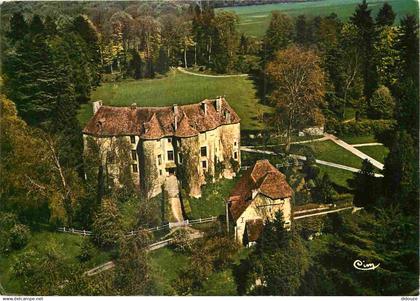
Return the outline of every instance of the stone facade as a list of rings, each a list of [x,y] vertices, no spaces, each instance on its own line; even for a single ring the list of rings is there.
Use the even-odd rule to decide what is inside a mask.
[[[258,238],[264,224],[268,220],[273,220],[277,212],[282,212],[285,225],[286,228],[290,228],[292,220],[292,215],[291,200],[293,192],[286,180],[285,176],[266,160],[259,160],[248,170],[244,174],[235,186],[229,198],[229,212],[234,224],[235,232],[235,239],[241,244],[252,245]]]
[[[95,114],[84,129],[85,148],[87,137],[93,137],[98,143],[105,159],[112,150],[111,144],[118,137],[130,143],[130,155],[127,159],[131,165],[132,176],[136,185],[143,194],[150,198],[160,193],[167,176],[174,174],[192,197],[201,197],[201,187],[207,179],[214,179],[220,177],[232,178],[235,174],[233,161],[237,162],[236,166],[240,166],[240,119],[224,99],[220,98],[215,100],[206,100],[194,105],[153,108],[126,107],[122,108],[112,107],[104,107],[94,102]],[[112,168],[113,173],[119,168]]]

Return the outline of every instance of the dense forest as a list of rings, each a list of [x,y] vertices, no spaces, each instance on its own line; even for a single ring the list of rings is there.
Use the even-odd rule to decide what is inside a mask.
[[[77,262],[67,263],[53,247],[45,255],[36,250],[18,253],[12,264],[13,277],[26,284],[22,294],[45,295],[111,295],[202,294],[210,274],[232,266],[238,295],[405,295],[418,287],[418,124],[419,120],[418,25],[414,15],[404,16],[396,26],[394,9],[386,2],[375,17],[365,1],[361,2],[348,22],[341,21],[335,14],[323,17],[289,16],[280,12],[272,12],[269,28],[262,39],[238,33],[238,18],[234,13],[214,9],[211,2],[166,1],[134,2],[111,2],[3,2],[1,12],[2,30],[0,201],[0,254],[8,255],[23,249],[36,231],[53,231],[59,226],[92,229],[95,234],[84,241]],[[105,82],[161,78],[173,67],[195,68],[201,72],[220,74],[249,73],[256,84],[261,102],[273,108],[273,112],[262,115],[266,128],[261,135],[287,137],[284,151],[288,153],[293,133],[309,126],[323,124],[327,132],[350,135],[372,134],[390,150],[385,162],[383,179],[374,177],[374,167],[366,160],[361,171],[354,175],[352,194],[356,205],[365,209],[361,214],[333,214],[316,225],[295,226],[290,233],[283,230],[281,216],[265,226],[259,243],[234,265],[238,248],[226,234],[212,228],[207,237],[192,244],[179,237],[177,247],[189,255],[188,262],[170,288],[161,286],[154,275],[146,247],[153,238],[143,229],[163,222],[155,202],[148,202],[132,188],[129,170],[120,180],[126,188],[114,187],[99,159],[98,150],[83,154],[83,140],[77,113],[81,105],[90,102],[92,91]],[[315,183],[311,192],[318,201],[327,203],[332,201],[332,185],[328,177],[317,177],[318,172],[308,159],[304,167],[305,177]],[[111,273],[88,278],[82,276],[89,261],[98,252],[108,252],[117,266]],[[362,256],[381,265],[374,275],[354,270],[345,259]],[[305,227],[319,228],[326,235],[314,243],[319,248],[316,253],[304,237]],[[136,218],[127,222],[119,206],[133,200],[136,204]],[[139,229],[137,235],[125,240],[124,232],[134,228]],[[355,119],[344,122],[348,109],[355,110]],[[261,278],[265,285],[255,286]]]

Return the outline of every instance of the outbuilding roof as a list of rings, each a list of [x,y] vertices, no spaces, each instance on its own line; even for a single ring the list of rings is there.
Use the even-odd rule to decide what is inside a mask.
[[[287,182],[285,175],[278,170],[266,160],[258,160],[252,167],[248,169],[237,183],[231,193],[229,199],[231,203],[230,208],[230,213],[236,221],[252,202],[256,194],[253,197],[253,192],[260,193],[274,200],[286,198],[293,196],[293,191]]]
[[[240,118],[224,98],[211,100],[204,100],[199,103],[187,105],[159,107],[139,107],[135,106],[123,107],[101,106],[96,113],[89,121],[83,130],[84,135],[85,134],[101,137],[128,135],[137,135],[144,139],[159,139],[166,136],[185,137],[190,137],[198,135],[198,133],[208,131],[216,128],[222,125],[240,123]]]

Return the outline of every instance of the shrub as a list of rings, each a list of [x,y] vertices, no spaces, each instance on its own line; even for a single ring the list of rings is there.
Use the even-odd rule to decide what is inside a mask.
[[[17,224],[13,226],[13,227],[10,231],[10,235],[9,237],[11,249],[12,248],[16,250],[23,248],[28,242],[30,238],[30,228],[25,225],[21,224]]]
[[[375,135],[379,135],[383,132],[389,130],[395,126],[395,120],[365,120],[357,122],[356,121],[352,121],[344,123],[341,123],[331,119],[332,120],[328,120],[326,127],[328,131],[334,131],[337,135],[342,136],[349,136],[347,137],[356,136],[361,136],[374,134]]]
[[[373,94],[370,103],[369,115],[373,118],[378,119],[382,118],[387,119],[392,118],[394,114],[395,104],[394,98],[392,97],[391,93],[388,88],[384,86],[380,86]]]

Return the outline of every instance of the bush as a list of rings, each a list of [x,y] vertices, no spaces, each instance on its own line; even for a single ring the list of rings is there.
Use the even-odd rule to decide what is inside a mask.
[[[10,231],[10,235],[9,237],[11,249],[12,248],[16,250],[23,248],[28,242],[30,238],[30,228],[25,225],[21,224],[17,224],[13,226],[13,227]]]
[[[365,120],[357,122],[353,121],[343,123],[333,119],[328,120],[326,125],[327,131],[333,131],[339,136],[345,136],[349,137],[356,136],[361,136],[374,134],[375,135],[379,135],[383,132],[387,131],[395,126],[395,120]]]

